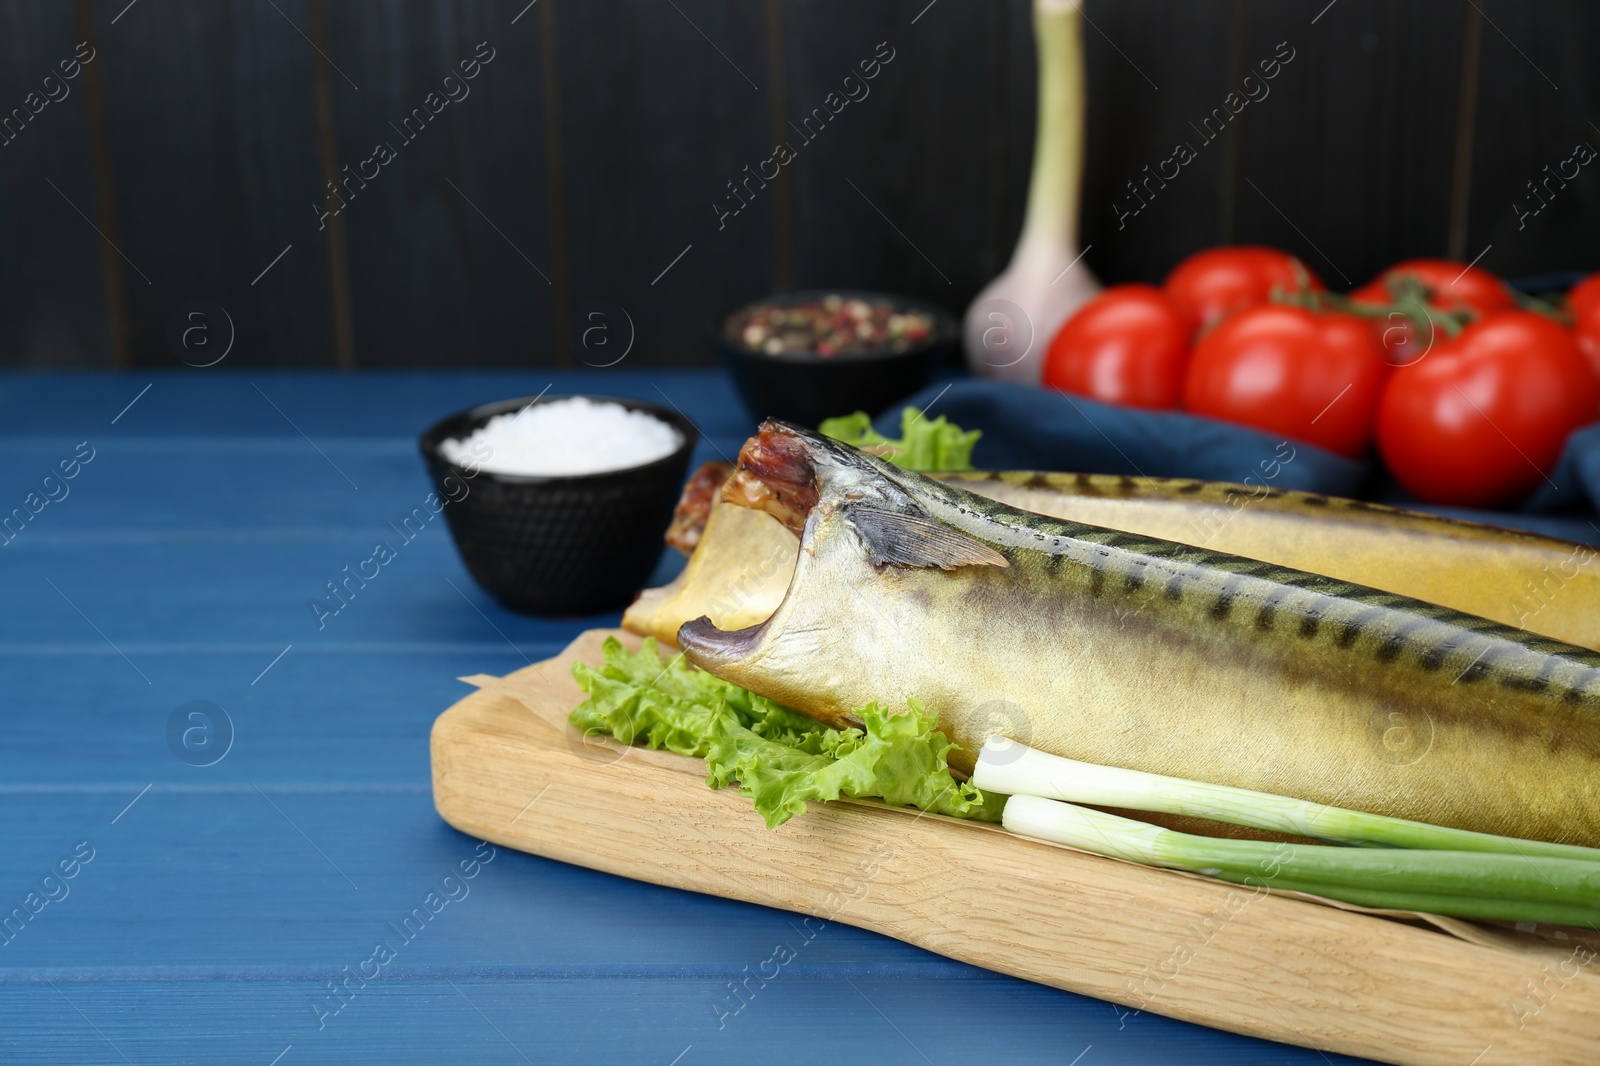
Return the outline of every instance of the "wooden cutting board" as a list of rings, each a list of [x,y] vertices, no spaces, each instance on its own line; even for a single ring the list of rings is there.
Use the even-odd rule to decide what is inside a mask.
[[[497,844],[631,878],[768,905],[867,928],[969,963],[1113,1002],[1248,1035],[1403,1064],[1584,1064],[1600,1062],[1600,940],[1450,921],[1387,917],[1143,867],[1017,837],[999,828],[863,802],[820,804],[772,832],[734,790],[710,791],[701,761],[582,737],[565,720],[583,696],[569,674],[574,659],[598,666],[605,630],[586,632],[559,656],[504,677],[464,678],[480,687],[438,718],[431,737],[435,807],[451,826]]]

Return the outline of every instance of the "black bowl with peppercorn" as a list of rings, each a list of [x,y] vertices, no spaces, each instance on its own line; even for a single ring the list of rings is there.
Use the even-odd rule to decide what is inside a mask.
[[[756,418],[773,417],[813,427],[824,419],[859,409],[875,413],[920,390],[931,380],[943,360],[953,357],[959,338],[959,324],[948,311],[926,302],[880,293],[846,290],[811,290],[783,294],[756,301],[726,317],[712,340],[746,407]]]

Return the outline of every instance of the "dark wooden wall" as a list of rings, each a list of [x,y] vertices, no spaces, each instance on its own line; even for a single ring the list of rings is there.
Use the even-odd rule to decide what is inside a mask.
[[[214,359],[232,334],[227,366],[400,367],[601,363],[619,351],[581,344],[582,329],[596,320],[636,333],[629,366],[706,362],[705,325],[717,314],[777,288],[858,285],[913,293],[959,309],[1006,260],[1019,227],[1033,132],[1033,59],[1026,0],[370,0],[0,0],[0,114],[19,106],[86,39],[97,56],[0,150],[0,364],[37,367],[175,366]],[[1451,254],[1512,276],[1600,266],[1600,164],[1588,166],[1521,228],[1513,205],[1581,140],[1600,147],[1599,9],[1579,0],[1087,0],[1090,126],[1083,214],[1087,261],[1104,280],[1157,279],[1183,254],[1219,241],[1272,243],[1297,252],[1336,287],[1360,283],[1397,257]],[[753,166],[883,41],[895,52],[862,101],[850,105],[737,215],[720,220],[714,205]],[[1219,139],[1200,147],[1192,128],[1284,41],[1295,57]],[[410,144],[395,129],[483,41],[495,57]],[[1113,204],[1179,141],[1195,142],[1199,155],[1138,214],[1119,224]],[[396,157],[319,229],[323,182],[368,157],[379,141],[396,145]]]

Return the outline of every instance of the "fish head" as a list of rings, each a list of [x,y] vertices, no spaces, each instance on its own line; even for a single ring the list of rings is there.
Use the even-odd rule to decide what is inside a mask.
[[[871,454],[788,423],[767,420],[741,450],[737,469],[724,485],[722,500],[769,514],[799,536],[797,559],[782,601],[768,619],[744,629],[721,630],[706,616],[687,622],[677,632],[677,642],[691,662],[727,680],[791,705],[826,672],[844,668],[829,651],[875,581],[893,582],[912,571],[1010,566],[1007,557],[996,547],[941,522],[927,507],[933,500],[920,475],[900,469]],[[807,711],[831,724],[841,724],[850,707],[818,708],[812,703]]]

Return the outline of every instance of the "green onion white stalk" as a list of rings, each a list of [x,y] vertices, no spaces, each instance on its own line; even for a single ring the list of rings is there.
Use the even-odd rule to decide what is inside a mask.
[[[1071,802],[1188,816],[1348,845],[1495,853],[1517,856],[1563,858],[1600,864],[1600,849],[1492,835],[1362,812],[1244,789],[1083,762],[1048,754],[1005,737],[992,737],[981,751],[971,780],[980,790],[1007,795],[1026,795]]]
[[[1033,19],[1038,58],[1038,113],[1032,170],[1022,233],[1008,267],[982,290],[966,313],[964,337],[969,365],[980,375],[1036,385],[1040,379],[1045,350],[1065,319],[1099,290],[1099,284],[1080,258],[1078,228],[1084,158],[1086,95],[1081,20],[1077,0],[1034,0]]]
[[[1015,794],[1005,802],[1002,825],[1016,833],[1146,865],[1201,873],[1238,884],[1299,891],[1362,905],[1484,919],[1545,922],[1600,928],[1600,863],[1569,858],[1419,849],[1361,849],[1194,836],[1055,800]]]

